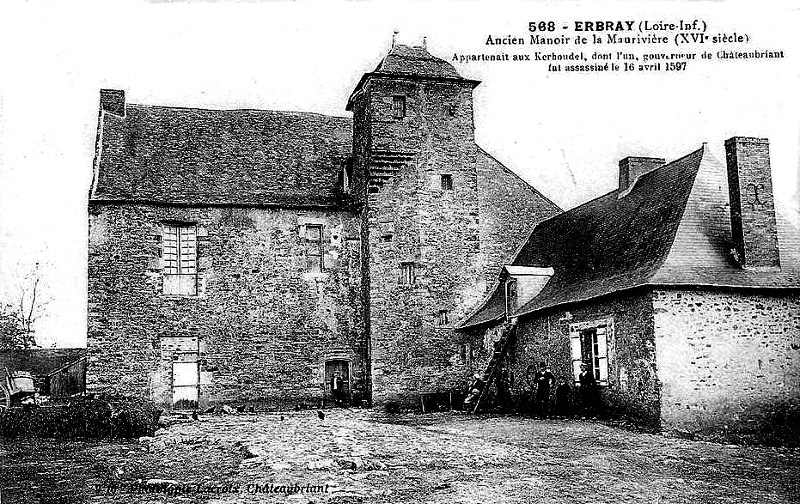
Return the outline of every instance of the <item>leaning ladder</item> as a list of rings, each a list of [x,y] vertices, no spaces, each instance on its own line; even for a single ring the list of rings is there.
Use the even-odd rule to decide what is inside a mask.
[[[511,323],[506,325],[498,341],[495,342],[493,354],[484,372],[482,379],[484,385],[475,402],[472,413],[476,413],[483,400],[488,394],[489,389],[492,382],[496,376],[501,363],[507,354],[508,349],[515,333],[516,324]]]

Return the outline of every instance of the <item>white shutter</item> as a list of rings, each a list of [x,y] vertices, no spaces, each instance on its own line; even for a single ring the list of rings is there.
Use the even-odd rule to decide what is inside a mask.
[[[608,365],[607,358],[603,357],[599,358],[598,357],[599,375],[599,381],[604,384],[607,383],[608,377]]]
[[[574,381],[578,382],[581,369],[581,365],[582,361],[581,352],[580,333],[576,331],[572,331],[570,334],[570,341]]]
[[[597,330],[597,335],[598,353],[597,357],[602,358],[607,358],[607,335],[605,327],[598,327]]]
[[[599,381],[604,384],[608,382],[608,344],[607,346],[608,335],[606,327],[597,327],[597,359],[599,374]]]

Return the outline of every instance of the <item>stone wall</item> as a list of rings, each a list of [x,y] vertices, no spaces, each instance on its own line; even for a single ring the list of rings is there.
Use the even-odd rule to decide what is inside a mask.
[[[516,342],[509,354],[510,369],[515,377],[517,400],[520,404],[529,404],[529,398],[532,391],[528,378],[541,361],[545,361],[555,376],[569,379],[573,376],[570,344],[570,327],[610,318],[613,324],[608,341],[608,386],[602,387],[603,404],[609,414],[633,418],[642,424],[657,426],[659,417],[659,385],[656,373],[652,307],[650,297],[646,291],[639,290],[628,292],[546,312],[519,317]]]
[[[662,382],[662,426],[668,429],[702,430],[708,428],[742,431],[768,430],[782,423],[787,415],[797,418],[800,407],[800,295],[778,291],[774,293],[676,290],[658,290],[653,294],[656,342],[659,376]]]
[[[482,291],[490,290],[497,281],[499,273],[503,265],[510,263],[519,247],[526,241],[534,227],[543,221],[561,212],[557,206],[488,153],[479,148],[477,168],[480,224],[481,256],[483,275],[479,280]]]
[[[369,314],[374,400],[379,403],[394,401],[417,407],[420,394],[458,388],[468,377],[469,369],[459,364],[457,342],[451,326],[481,297],[477,285],[479,248],[477,183],[471,86],[464,82],[441,82],[396,78],[370,79],[354,107],[355,142],[365,138],[369,149],[356,155],[368,156],[387,152],[407,155],[410,159],[375,192],[368,192],[365,213],[368,249]],[[391,105],[394,96],[404,96],[406,115],[401,118],[393,117]],[[414,264],[414,283],[405,284],[401,276],[401,263]],[[452,190],[442,189],[441,175],[452,176]],[[355,164],[365,166],[369,178],[377,168],[357,159]],[[447,312],[447,320],[443,323],[439,314]]]
[[[366,398],[364,311],[361,281],[360,221],[357,214],[345,211],[226,208],[190,208],[138,205],[90,205],[90,209],[89,280],[88,386],[90,390],[112,387],[123,393],[150,395],[166,407],[171,405],[171,362],[182,352],[200,351],[201,404],[221,402],[290,407],[298,402],[319,403],[323,396],[325,360],[342,359],[350,361],[354,402]],[[162,222],[166,221],[196,223],[198,232],[199,295],[188,297],[163,295],[160,254]],[[307,272],[304,240],[299,229],[306,223],[323,224],[326,272]]]

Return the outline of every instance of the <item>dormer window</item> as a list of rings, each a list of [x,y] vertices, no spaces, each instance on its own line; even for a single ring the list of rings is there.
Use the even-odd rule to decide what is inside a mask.
[[[402,119],[406,114],[406,101],[404,96],[394,96],[392,104],[392,116],[397,119]]]
[[[351,179],[352,173],[352,157],[343,163],[340,175],[340,179],[342,190],[345,194],[350,192]]]

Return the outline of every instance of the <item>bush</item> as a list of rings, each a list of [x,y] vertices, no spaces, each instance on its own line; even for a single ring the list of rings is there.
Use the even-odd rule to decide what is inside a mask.
[[[152,436],[155,432],[161,411],[150,400],[128,397],[106,397],[100,398],[81,397],[68,399],[64,404],[52,404],[40,407],[17,407],[8,409],[0,414],[0,437],[28,437],[69,439],[74,438],[133,438],[143,436]]]

